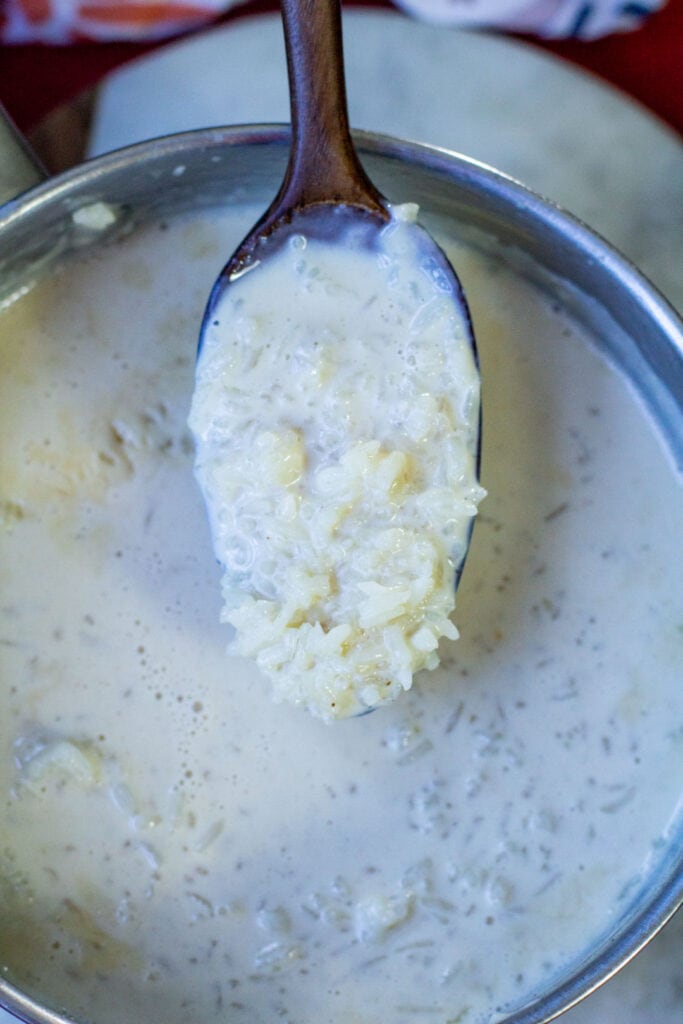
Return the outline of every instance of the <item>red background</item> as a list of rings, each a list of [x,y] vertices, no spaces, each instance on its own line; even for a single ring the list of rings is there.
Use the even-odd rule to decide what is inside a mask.
[[[590,42],[569,41],[547,42],[526,38],[531,44],[590,70],[636,99],[683,134],[683,0],[670,0],[665,8],[654,15],[639,30]],[[27,46],[0,46],[0,98],[21,129],[27,131],[36,126],[45,115],[99,80],[106,72],[160,44],[118,43],[98,43],[67,47]],[[253,0],[218,21],[223,23],[257,12],[277,9],[277,3]],[[380,1],[359,6],[390,7],[389,3]]]

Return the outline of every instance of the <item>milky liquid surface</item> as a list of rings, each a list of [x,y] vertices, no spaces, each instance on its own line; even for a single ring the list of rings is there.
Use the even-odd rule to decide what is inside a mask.
[[[619,917],[657,859],[677,808],[683,731],[680,673],[683,637],[679,559],[683,514],[680,482],[629,388],[565,318],[505,267],[463,250],[453,255],[473,312],[481,358],[485,413],[482,481],[487,490],[458,597],[460,640],[442,645],[442,668],[419,678],[401,701],[364,718],[327,725],[296,708],[272,703],[268,687],[248,662],[226,657],[217,565],[193,471],[187,416],[193,387],[195,339],[209,283],[256,216],[247,210],[146,231],[47,280],[0,318],[0,970],[33,994],[98,1024],[195,1021],[404,1024],[489,1021],[527,997]]]

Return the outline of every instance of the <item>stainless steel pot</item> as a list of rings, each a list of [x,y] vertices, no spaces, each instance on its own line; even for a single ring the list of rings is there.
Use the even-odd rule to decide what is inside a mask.
[[[449,152],[370,134],[358,134],[357,143],[372,178],[392,201],[417,200],[428,219],[465,224],[480,245],[490,248],[505,247],[520,252],[527,273],[545,288],[551,287],[604,345],[626,373],[659,424],[674,457],[683,465],[683,324],[661,296],[623,258],[581,224],[516,183],[490,169]],[[0,247],[0,300],[22,290],[67,252],[89,246],[104,246],[143,223],[169,217],[183,211],[248,199],[266,204],[280,181],[288,150],[288,131],[283,127],[237,127],[195,132],[153,141],[99,158],[48,182],[13,130],[0,124],[0,140],[4,161],[0,178]],[[683,843],[672,841],[658,873],[600,945],[592,949],[555,986],[507,1019],[507,1024],[537,1024],[548,1021],[593,990],[631,959],[666,922],[683,900]],[[61,1024],[68,1019],[0,980],[0,1004],[32,1024]],[[87,215],[101,208],[93,204],[105,204],[109,215],[102,220]]]

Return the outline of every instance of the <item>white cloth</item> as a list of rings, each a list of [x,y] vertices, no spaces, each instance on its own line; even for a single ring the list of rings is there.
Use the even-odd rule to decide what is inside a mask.
[[[484,28],[489,27],[533,34],[547,38],[576,37],[584,39],[593,39],[615,32],[630,30],[637,27],[651,14],[663,6],[665,0],[544,0],[396,0],[396,4],[418,18],[436,23]]]

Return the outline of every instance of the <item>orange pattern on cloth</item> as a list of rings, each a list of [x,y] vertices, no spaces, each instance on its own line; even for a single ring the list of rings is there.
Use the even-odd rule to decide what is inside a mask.
[[[167,22],[187,21],[194,22],[204,20],[207,16],[207,7],[197,4],[165,2],[161,3],[130,3],[122,2],[104,3],[91,2],[79,4],[77,11],[78,18],[96,22],[151,26]],[[26,4],[27,0],[18,0]],[[28,0],[30,4],[37,0]]]
[[[35,25],[40,24],[49,20],[52,14],[52,9],[50,0],[22,0],[22,4],[28,22]]]
[[[0,41],[15,44],[34,42],[66,44],[76,41],[151,40],[167,37],[212,21],[225,11],[246,0],[155,0],[52,0],[0,0]]]

